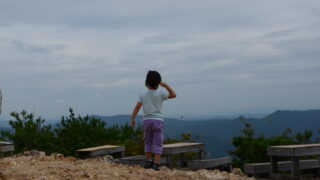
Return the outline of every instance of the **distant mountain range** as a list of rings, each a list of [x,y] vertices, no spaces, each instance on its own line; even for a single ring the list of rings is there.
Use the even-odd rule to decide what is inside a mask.
[[[182,133],[191,133],[193,137],[200,136],[199,141],[205,143],[206,149],[211,155],[213,157],[219,157],[228,155],[228,151],[233,149],[232,141],[232,137],[241,135],[241,129],[243,129],[243,124],[238,118],[228,119],[223,119],[219,120],[217,119],[197,121],[186,121],[170,118],[165,118],[165,138],[180,138]],[[256,135],[263,133],[267,136],[272,136],[279,135],[286,129],[291,128],[293,132],[301,132],[307,129],[314,131],[314,137],[319,136],[320,122],[320,110],[294,111],[282,110],[278,110],[262,118],[250,118],[253,127],[256,131]],[[130,116],[128,115],[118,115],[116,116],[97,116],[106,122],[109,126],[118,124],[119,126],[129,122]],[[141,123],[141,115],[137,119],[137,123]]]

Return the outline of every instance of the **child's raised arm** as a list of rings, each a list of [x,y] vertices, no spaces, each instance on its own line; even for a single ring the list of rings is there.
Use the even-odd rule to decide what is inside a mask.
[[[160,84],[160,85],[166,89],[169,93],[168,99],[169,97],[169,99],[174,98],[177,96],[174,90],[166,83],[161,81]]]

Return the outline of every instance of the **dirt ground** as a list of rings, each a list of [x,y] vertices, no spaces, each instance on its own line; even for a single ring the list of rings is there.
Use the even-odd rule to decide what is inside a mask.
[[[45,156],[45,154],[41,152],[26,152],[26,153],[13,157],[9,157],[0,159],[0,179],[5,180],[85,180],[89,179],[100,180],[115,180],[119,179],[146,180],[189,180],[193,179],[206,180],[245,180],[252,179],[243,175],[239,169],[234,169],[232,173],[222,172],[215,170],[209,170],[189,171],[170,169],[162,166],[160,171],[155,171],[151,169],[147,170],[139,166],[132,166],[113,163],[112,157],[106,157],[84,160],[78,160],[72,157],[64,157],[60,154],[53,154],[49,156]]]

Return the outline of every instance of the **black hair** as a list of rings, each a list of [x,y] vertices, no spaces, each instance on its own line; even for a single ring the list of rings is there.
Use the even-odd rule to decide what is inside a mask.
[[[159,85],[159,84],[161,81],[161,76],[159,72],[155,71],[149,71],[147,74],[146,78],[145,85],[150,87],[154,89],[157,89]]]

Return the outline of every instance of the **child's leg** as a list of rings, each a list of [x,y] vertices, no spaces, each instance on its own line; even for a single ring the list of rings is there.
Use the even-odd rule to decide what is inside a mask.
[[[160,164],[161,156],[161,154],[155,154],[155,163]]]
[[[144,136],[144,146],[146,147],[144,147],[146,155],[146,159],[147,161],[151,161],[152,150],[153,146],[153,136],[152,131],[151,120],[145,120],[141,123],[143,124]]]
[[[163,121],[158,120],[154,120],[153,123],[153,151],[152,151],[155,155],[155,163],[159,164],[162,152],[163,140]]]
[[[151,161],[152,153],[150,152],[146,152],[146,159],[147,161]]]

